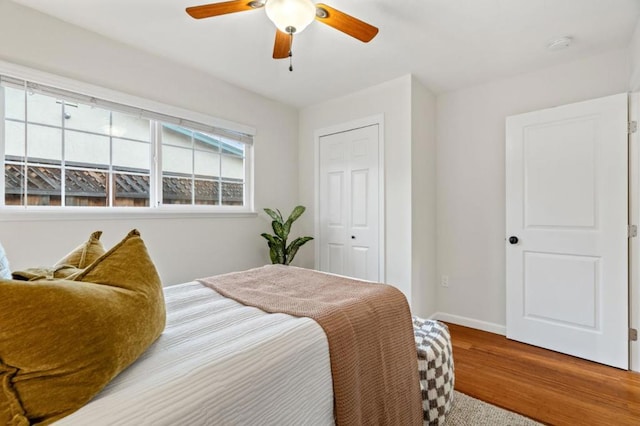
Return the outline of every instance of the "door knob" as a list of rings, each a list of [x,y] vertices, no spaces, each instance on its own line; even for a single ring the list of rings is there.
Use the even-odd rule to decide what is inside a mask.
[[[351,239],[355,239],[356,237],[352,235],[351,238]]]
[[[519,240],[518,237],[514,236],[510,236],[512,237],[509,237],[509,242],[512,244],[517,244]]]

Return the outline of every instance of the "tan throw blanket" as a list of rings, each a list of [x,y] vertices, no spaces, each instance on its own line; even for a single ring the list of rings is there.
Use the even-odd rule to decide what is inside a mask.
[[[224,296],[271,313],[278,312],[314,319],[325,331],[329,346],[335,403],[336,424],[341,425],[422,425],[423,413],[411,314],[405,297],[398,289],[388,285],[367,283],[351,279],[290,266],[270,265],[246,271],[216,276],[199,280],[203,284],[212,288]]]

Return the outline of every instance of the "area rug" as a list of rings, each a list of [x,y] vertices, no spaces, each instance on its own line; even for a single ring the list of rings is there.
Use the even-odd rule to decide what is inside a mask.
[[[444,426],[536,426],[541,424],[521,415],[512,412],[484,402],[459,392],[455,391],[453,403],[450,411],[446,419]]]

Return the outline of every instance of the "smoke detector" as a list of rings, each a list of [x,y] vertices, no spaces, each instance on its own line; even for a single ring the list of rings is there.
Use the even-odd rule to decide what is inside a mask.
[[[550,51],[555,51],[564,49],[570,46],[572,42],[572,37],[566,36],[562,36],[564,37],[559,37],[552,40],[547,44],[547,49]]]

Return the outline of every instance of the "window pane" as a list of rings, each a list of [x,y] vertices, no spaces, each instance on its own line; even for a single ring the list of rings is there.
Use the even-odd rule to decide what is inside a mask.
[[[5,156],[11,156],[23,159],[25,152],[25,144],[24,123],[5,120]]]
[[[196,176],[220,177],[220,155],[216,152],[211,152],[196,150],[194,153],[194,171]]]
[[[111,130],[111,120],[110,111],[95,107],[79,104],[74,104],[66,103],[65,108],[65,128],[85,131],[102,134],[109,135]]]
[[[192,178],[180,177],[163,176],[163,204],[192,204]]]
[[[23,185],[23,164],[5,164],[5,205],[22,205]]]
[[[27,93],[27,118],[29,122],[35,123],[46,124],[60,127],[62,122],[62,103],[55,98],[48,96],[35,93]]]
[[[184,128],[175,125],[163,124],[162,127],[162,141],[163,145],[168,145],[187,148],[192,149],[192,136],[194,132],[189,129]]]
[[[24,90],[11,88],[9,87],[4,87],[5,105],[5,117],[19,120],[24,121],[25,115],[25,94]]]
[[[202,205],[215,205],[219,204],[219,181],[200,179],[195,179],[195,204]]]
[[[243,200],[244,188],[243,184],[244,172],[244,158],[239,155],[222,155],[221,175],[222,183],[222,205],[243,205]]]
[[[244,157],[245,145],[241,143],[226,139],[222,139],[222,145],[223,153],[228,154],[240,156]]]
[[[195,149],[200,150],[212,152],[220,152],[222,142],[212,136],[199,132],[193,132],[194,138],[194,143]]]
[[[114,168],[125,168],[149,171],[150,167],[151,156],[150,143],[146,142],[139,142],[115,138],[112,140],[113,148],[113,164]]]
[[[243,205],[243,199],[244,185],[240,182],[234,182],[222,181],[222,205]]]
[[[78,164],[87,164],[108,166],[110,162],[110,148],[109,137],[94,135],[86,133],[71,131],[65,131],[65,158],[67,162],[72,162]]]
[[[27,168],[27,205],[50,206],[57,206],[61,205],[61,172],[60,168],[50,167],[35,165],[29,165]]]
[[[27,154],[30,159],[39,159],[60,162],[62,154],[62,133],[59,129],[37,125],[28,124],[27,129]]]
[[[65,176],[65,202],[67,206],[108,206],[108,200],[107,173],[101,171],[81,169],[67,169]]]
[[[242,180],[244,176],[244,158],[236,156],[222,155],[221,175],[223,179]]]
[[[114,206],[123,207],[148,207],[150,204],[150,176],[146,175],[117,173],[114,174],[115,184],[115,193]]]
[[[150,124],[149,120],[117,112],[112,112],[112,136],[117,137],[125,137],[129,139],[134,139],[142,141],[150,142],[151,139]]]
[[[162,151],[162,167],[164,172],[169,173],[177,173],[190,175],[193,173],[192,160],[192,150],[187,148],[181,148],[170,146],[163,146]]]

